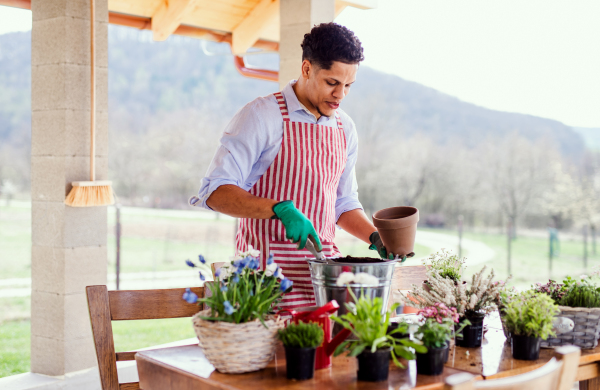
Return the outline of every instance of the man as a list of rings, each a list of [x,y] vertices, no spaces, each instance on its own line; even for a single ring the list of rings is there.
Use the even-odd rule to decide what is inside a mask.
[[[293,292],[285,295],[282,306],[288,308],[315,305],[309,269],[305,258],[311,254],[304,249],[308,238],[328,257],[341,255],[333,243],[336,224],[351,234],[368,243],[383,257],[388,256],[375,228],[366,216],[358,199],[355,166],[357,155],[357,137],[354,122],[338,107],[355,81],[359,64],[364,58],[361,43],[351,31],[335,23],[325,23],[314,27],[302,42],[303,55],[299,80],[292,80],[281,92],[254,100],[239,111],[228,125],[197,196],[190,198],[190,204],[211,209],[240,219],[235,248],[240,252],[246,251],[250,245],[261,252],[261,267],[265,269],[267,256],[271,253],[285,275],[294,282]]]

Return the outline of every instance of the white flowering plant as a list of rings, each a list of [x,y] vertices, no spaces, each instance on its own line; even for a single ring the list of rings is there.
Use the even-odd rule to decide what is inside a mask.
[[[470,317],[474,315],[487,314],[497,309],[497,298],[510,277],[502,284],[492,282],[495,275],[493,269],[486,278],[483,274],[488,267],[484,266],[481,271],[473,275],[470,285],[463,283],[456,283],[451,279],[442,277],[436,269],[427,270],[429,292],[421,286],[412,285],[413,289],[409,293],[410,297],[403,296],[399,298],[406,305],[422,308],[433,306],[437,303],[442,303],[449,307],[456,308],[457,313],[462,317]]]
[[[423,260],[423,265],[429,265],[430,269],[436,270],[441,277],[448,278],[457,282],[461,281],[463,269],[467,267],[464,265],[466,261],[466,258],[461,258],[457,255],[442,249],[441,251],[430,255],[427,259]]]
[[[213,295],[199,299],[191,290],[187,289],[182,298],[190,303],[206,304],[211,310],[210,316],[200,317],[206,320],[222,321],[236,323],[244,323],[258,319],[262,324],[266,326],[264,321],[267,315],[275,310],[283,295],[291,291],[293,282],[285,277],[279,267],[274,261],[272,254],[268,257],[266,270],[259,270],[259,252],[250,247],[249,251],[242,253],[231,259],[231,263],[225,265],[216,271],[214,283],[207,284]],[[207,267],[203,257],[200,257],[200,264],[196,264],[187,259],[186,263],[191,267],[203,269]],[[201,269],[200,274],[201,280],[205,280],[205,276]]]
[[[426,354],[427,350],[420,341],[405,338],[399,339],[395,338],[396,333],[406,333],[408,326],[401,326],[387,334],[391,315],[398,306],[397,302],[383,314],[383,300],[379,297],[372,298],[364,295],[364,288],[378,283],[378,278],[365,273],[356,273],[344,272],[337,278],[337,286],[346,286],[354,302],[345,302],[348,312],[340,316],[333,316],[332,319],[350,331],[356,336],[356,340],[346,340],[337,347],[334,353],[335,357],[347,350],[349,356],[356,356],[367,350],[374,352],[379,349],[391,348],[391,355],[394,362],[397,366],[405,368],[397,358],[401,357],[411,361],[415,359],[414,351]],[[358,299],[350,287],[350,284],[361,284],[361,295]]]

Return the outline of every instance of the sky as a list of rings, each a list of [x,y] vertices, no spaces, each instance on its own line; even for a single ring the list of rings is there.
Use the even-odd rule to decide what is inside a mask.
[[[468,102],[492,109],[527,114],[554,119],[571,126],[600,128],[600,0],[379,0],[377,9],[370,10],[346,9],[335,21],[354,30],[365,48],[365,65],[430,87]],[[0,33],[31,30],[31,11],[0,6]]]

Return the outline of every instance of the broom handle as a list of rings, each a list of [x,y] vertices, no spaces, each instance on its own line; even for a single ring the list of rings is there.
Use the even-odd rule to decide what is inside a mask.
[[[90,0],[90,32],[91,34],[90,39],[91,55],[90,59],[91,67],[91,105],[90,109],[91,113],[90,118],[91,129],[90,148],[90,181],[95,181],[95,107],[96,109],[95,94],[96,85],[95,76],[95,36],[94,32],[95,28],[95,0]]]

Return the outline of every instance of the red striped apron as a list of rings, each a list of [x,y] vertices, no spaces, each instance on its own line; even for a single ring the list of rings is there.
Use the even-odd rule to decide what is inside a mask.
[[[294,204],[312,223],[323,245],[323,252],[328,257],[341,255],[333,242],[335,235],[335,206],[339,181],[347,162],[346,139],[339,115],[336,111],[337,127],[330,127],[321,125],[290,121],[287,106],[282,92],[274,93],[283,118],[283,136],[281,148],[272,164],[265,173],[249,191],[253,195],[280,201],[292,200]],[[275,261],[282,269],[285,276],[293,281],[293,290],[284,296],[281,306],[288,309],[315,305],[309,267],[305,257],[313,257],[307,249],[297,250],[297,245],[286,239],[284,225],[277,219],[253,219],[241,218],[239,224],[236,239],[236,251],[241,252],[247,251],[249,244],[261,252],[261,268],[265,269],[267,256],[272,252]]]

